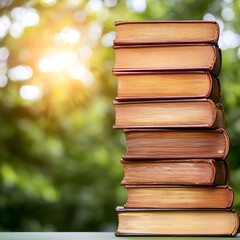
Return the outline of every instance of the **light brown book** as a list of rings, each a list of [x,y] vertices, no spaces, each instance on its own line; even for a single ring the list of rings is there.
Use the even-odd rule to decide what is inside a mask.
[[[148,160],[142,161],[138,160],[134,161],[127,161],[123,160],[121,161],[123,165],[124,169],[124,177],[121,183],[123,185],[129,184],[148,185],[157,185],[161,184],[170,185],[227,185],[229,178],[229,167],[227,161],[216,160],[212,159],[177,159],[173,160]]]
[[[211,71],[215,75],[219,75],[221,68],[221,54],[220,50],[217,46],[209,44],[163,44],[161,45],[134,45],[114,46],[115,50],[115,65],[113,71],[127,71],[166,70],[200,70]]]
[[[149,236],[147,235],[166,236],[234,236],[238,233],[239,223],[239,217],[236,210],[229,210],[223,209],[209,210],[188,210],[170,209],[166,210],[160,209],[125,209],[122,207],[117,207],[118,217],[118,228],[116,234],[118,236],[126,236],[130,235],[135,236]]]
[[[220,84],[218,79],[212,76],[209,72],[203,71],[195,71],[178,72],[174,71],[162,72],[156,72],[152,71],[150,72],[114,72],[115,77],[116,75],[118,86],[117,91],[117,95],[116,100],[120,101],[133,100],[172,99],[185,99],[192,98],[190,99],[201,98],[211,98],[215,103],[219,102],[220,98]]]
[[[154,185],[150,186],[136,185],[125,185],[127,192],[127,201],[124,207],[127,208],[177,208],[188,208],[192,209],[195,208],[199,209],[206,208],[218,208],[220,209],[231,208],[233,201],[233,190],[228,186],[218,186],[214,187],[208,186],[182,186]]]
[[[225,126],[225,120],[222,105],[216,104],[209,99],[203,99],[199,100],[183,100],[149,101],[131,101],[126,102],[114,101],[115,109],[115,123],[114,128],[156,128],[187,127],[216,128],[220,128]]]
[[[128,44],[147,43],[151,44],[158,43],[168,43],[170,42],[175,43],[198,42],[206,42],[217,43],[219,36],[219,27],[216,21],[202,21],[198,20],[192,21],[186,20],[184,21],[119,21],[115,22],[116,30],[116,38],[114,42],[116,44]]]
[[[203,129],[181,129],[177,130],[169,129],[164,130],[162,129],[125,129],[124,131],[126,139],[127,148],[123,159],[178,159],[189,158],[187,159],[195,158],[199,159],[206,158],[210,158],[225,159],[229,151],[229,138],[226,131],[222,129],[211,130]]]

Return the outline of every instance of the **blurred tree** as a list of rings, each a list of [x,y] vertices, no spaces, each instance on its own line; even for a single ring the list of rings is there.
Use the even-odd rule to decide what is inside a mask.
[[[113,131],[114,115],[112,101],[116,94],[116,81],[111,72],[114,62],[113,40],[115,36],[114,21],[119,20],[170,19],[213,19],[218,21],[221,27],[220,46],[223,51],[223,68],[220,76],[222,87],[222,101],[225,108],[228,132],[232,141],[229,159],[231,170],[231,183],[235,191],[235,207],[240,209],[240,162],[238,158],[240,151],[240,113],[239,109],[240,99],[240,72],[239,68],[240,48],[240,18],[237,14],[240,9],[239,1],[223,0],[200,1],[188,0],[181,1],[177,0],[121,0],[61,0],[0,0],[0,65],[1,109],[0,122],[2,127],[0,137],[0,231],[114,231],[117,223],[115,207],[125,202],[125,191],[120,185],[123,173],[120,160],[125,148],[124,135],[119,131]]]

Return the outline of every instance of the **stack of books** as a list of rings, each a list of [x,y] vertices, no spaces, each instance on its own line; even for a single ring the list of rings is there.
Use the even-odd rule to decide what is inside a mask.
[[[126,138],[127,148],[122,160],[124,171],[124,176],[122,183],[127,192],[127,201],[123,207],[117,207],[119,224],[116,236],[133,235],[220,236],[236,236],[239,226],[239,217],[237,211],[232,209],[233,199],[233,191],[229,185],[229,167],[226,159],[229,149],[229,137],[224,128],[225,121],[223,108],[220,102],[220,83],[217,77],[221,70],[221,52],[218,46],[219,26],[215,21],[143,21],[141,22],[116,22],[116,38],[114,42],[114,47],[116,56],[113,71],[118,83],[118,92],[114,103],[116,116],[114,128],[122,128]]]

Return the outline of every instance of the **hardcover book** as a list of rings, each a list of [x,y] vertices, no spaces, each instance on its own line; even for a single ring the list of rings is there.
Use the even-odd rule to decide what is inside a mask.
[[[158,185],[162,184],[175,185],[227,185],[229,178],[229,169],[228,164],[226,161],[210,159],[179,159],[171,160],[167,159],[161,160],[151,160],[147,159],[145,160],[129,161],[121,160],[124,168],[124,177],[122,181],[122,185],[130,184],[135,185]]]
[[[217,46],[209,44],[163,44],[161,45],[134,45],[114,46],[115,50],[115,65],[113,71],[143,71],[150,70],[154,71],[165,70],[200,70],[211,71],[215,76],[219,75],[221,68],[221,54],[220,50]]]
[[[146,43],[150,44],[163,43],[190,43],[194,42],[197,43],[202,42],[217,43],[219,36],[219,27],[216,21],[202,21],[194,20],[175,21],[119,21],[115,22],[116,30],[116,38],[114,44],[120,45],[125,44],[139,44]]]
[[[117,208],[119,222],[116,234],[118,236],[167,236],[234,236],[237,234],[239,227],[239,216],[235,210],[221,209],[202,209],[200,210],[196,209],[192,210],[182,209],[126,209],[122,207]]]
[[[115,109],[115,123],[114,128],[169,128],[173,127],[177,128],[181,127],[190,128],[194,127],[203,128],[220,128],[224,127],[225,123],[223,108],[221,104],[216,104],[212,101],[208,99],[203,99],[199,100],[193,100],[151,101],[130,101],[126,102],[114,101]]]
[[[125,185],[127,192],[127,201],[124,207],[127,208],[160,208],[164,209],[173,208],[193,208],[201,209],[216,208],[223,209],[232,207],[233,199],[233,193],[232,189],[228,186],[180,186],[158,185],[151,186],[137,185]]]
[[[175,71],[161,72],[157,72],[153,71],[151,72],[114,72],[117,79],[118,87],[117,97],[115,99],[119,101],[137,100],[168,99],[190,99],[207,98],[212,99],[215,103],[219,102],[220,98],[220,86],[219,79],[212,76],[209,72],[203,71],[193,71],[179,72]]]
[[[125,159],[182,159],[189,158],[187,159],[196,158],[210,158],[225,159],[229,151],[229,138],[227,132],[222,128],[214,130],[208,129],[175,129],[177,130],[171,129],[124,129],[126,140],[127,147],[125,155],[122,157]]]

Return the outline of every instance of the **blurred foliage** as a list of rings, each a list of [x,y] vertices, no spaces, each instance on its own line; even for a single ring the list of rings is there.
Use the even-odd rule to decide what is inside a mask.
[[[0,231],[114,231],[117,223],[115,207],[125,202],[125,193],[120,184],[124,172],[120,160],[125,148],[124,135],[119,131],[113,131],[114,113],[112,101],[116,94],[116,81],[111,72],[114,62],[114,52],[112,48],[112,41],[114,37],[114,22],[118,20],[175,19],[216,19],[221,25],[220,47],[222,48],[223,60],[222,72],[220,78],[222,89],[222,102],[225,108],[227,127],[231,140],[231,147],[228,159],[231,167],[231,185],[236,193],[234,206],[240,210],[240,133],[240,70],[239,66],[240,50],[240,16],[236,13],[240,12],[240,1],[205,0],[201,1],[187,0],[117,0],[57,0],[0,0],[0,94],[1,108],[0,122],[1,126],[0,143]],[[31,86],[36,88],[24,88]]]

